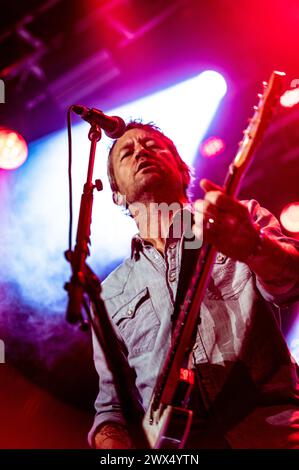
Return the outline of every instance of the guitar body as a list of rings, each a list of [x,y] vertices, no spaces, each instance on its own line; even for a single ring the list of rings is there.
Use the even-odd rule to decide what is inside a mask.
[[[178,407],[168,405],[162,412],[160,409],[155,412],[153,417],[151,419],[149,410],[143,421],[143,426],[149,441],[151,448],[158,449],[180,449],[184,448],[191,427],[193,412],[190,410]]]
[[[157,407],[154,402],[155,398],[155,394],[153,394],[151,403],[143,420],[143,427],[147,436],[151,448],[160,449],[179,449],[184,448],[192,423],[193,413],[188,407],[195,380],[194,372],[192,369],[180,368],[179,375],[179,380],[174,385],[175,393],[171,396],[171,400],[166,399],[163,403],[172,403],[168,405],[163,405],[162,400]]]

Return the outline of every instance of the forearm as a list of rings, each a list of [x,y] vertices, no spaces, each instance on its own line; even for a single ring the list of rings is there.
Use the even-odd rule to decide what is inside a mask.
[[[128,432],[125,427],[118,423],[108,422],[110,423],[104,423],[98,430],[94,438],[95,444],[96,449],[128,449],[132,448],[132,444]]]
[[[282,294],[286,292],[299,281],[299,252],[292,244],[278,241],[277,239],[267,235],[263,235],[260,239],[256,252],[247,258],[246,262],[252,271],[256,274],[260,281],[267,286],[267,288],[280,294]]]

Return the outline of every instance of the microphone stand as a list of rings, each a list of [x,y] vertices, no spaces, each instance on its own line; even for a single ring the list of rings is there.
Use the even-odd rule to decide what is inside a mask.
[[[96,180],[94,185],[92,179],[97,141],[101,140],[101,128],[96,124],[92,124],[88,136],[91,142],[87,178],[81,198],[76,243],[74,251],[66,250],[65,256],[72,269],[72,275],[69,283],[66,283],[65,288],[68,293],[68,301],[66,319],[71,324],[79,323],[81,328],[86,330],[90,322],[96,338],[103,351],[109,369],[112,374],[116,391],[133,445],[137,448],[149,448],[149,444],[142,425],[144,410],[137,396],[134,380],[134,371],[129,365],[120,347],[120,343],[112,325],[104,303],[100,295],[101,291],[101,284],[99,279],[87,264],[86,259],[89,254],[93,199],[93,191],[95,187],[99,192],[103,188],[101,180]],[[85,295],[87,295],[93,306],[93,316]],[[84,309],[88,320],[82,315],[82,309]]]

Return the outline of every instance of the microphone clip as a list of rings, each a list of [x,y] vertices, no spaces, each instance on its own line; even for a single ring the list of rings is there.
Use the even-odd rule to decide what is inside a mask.
[[[105,134],[112,139],[116,139],[120,137],[124,134],[126,128],[126,124],[122,118],[118,116],[109,116],[103,113],[104,112],[95,108],[89,108],[85,106],[81,105],[72,105],[72,110],[77,114],[84,120],[93,126],[97,126],[104,130]]]

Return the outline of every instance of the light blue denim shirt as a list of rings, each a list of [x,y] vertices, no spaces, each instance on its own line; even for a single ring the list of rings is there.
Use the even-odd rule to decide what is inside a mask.
[[[234,407],[235,393],[245,402],[255,397],[255,406],[295,403],[299,403],[297,370],[280,330],[276,314],[279,306],[299,296],[299,276],[288,286],[284,284],[283,295],[280,289],[272,285],[267,286],[260,281],[245,263],[236,261],[218,253],[201,309],[201,318],[193,350],[193,361],[199,377],[201,394],[207,408],[219,398],[223,389],[231,386],[232,392],[226,393],[216,410],[223,422],[230,421],[230,408]],[[132,255],[104,280],[102,296],[117,333],[123,341],[129,363],[136,373],[136,385],[141,402],[145,410],[148,406],[159,371],[170,345],[171,331],[171,320],[180,272],[183,238],[167,238],[164,258],[152,245],[145,243],[138,235],[132,239]],[[99,393],[95,403],[96,414],[93,426],[89,434],[89,441],[91,445],[96,428],[105,421],[124,423],[112,379],[98,344],[94,340],[94,359],[99,378]],[[253,218],[270,236],[286,241],[275,218],[255,201],[246,203]],[[240,370],[235,383],[234,372],[237,364]]]

